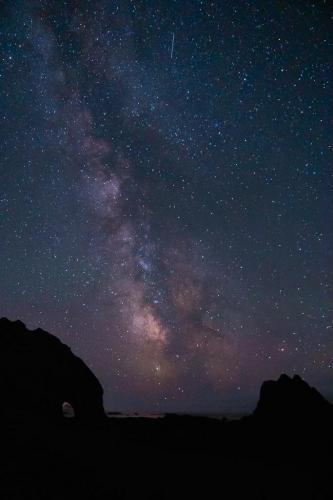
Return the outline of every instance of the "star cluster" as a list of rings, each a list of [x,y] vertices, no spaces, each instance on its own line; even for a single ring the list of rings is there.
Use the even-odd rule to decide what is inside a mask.
[[[330,268],[333,246],[332,216],[331,123],[332,100],[330,55],[332,47],[331,12],[327,2],[225,1],[137,1],[13,0],[1,2],[1,26],[0,109],[1,135],[0,260],[1,264],[0,315],[24,320],[31,329],[39,326],[57,335],[90,365],[104,385],[106,407],[126,411],[244,411],[253,407],[261,380],[284,373],[297,373],[320,388],[327,397],[333,397],[332,276]]]

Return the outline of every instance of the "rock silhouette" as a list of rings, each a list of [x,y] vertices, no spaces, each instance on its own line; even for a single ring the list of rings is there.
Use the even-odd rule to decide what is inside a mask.
[[[333,437],[331,431],[331,406],[319,393],[300,378],[283,375],[276,381],[268,381],[262,385],[259,402],[253,416],[236,420],[192,416],[168,415],[163,418],[126,417],[115,414],[103,420],[103,425],[90,417],[103,417],[102,388],[96,378],[83,362],[55,337],[41,330],[30,331],[19,321],[14,322],[0,319],[0,387],[1,393],[0,416],[8,415],[8,419],[1,420],[0,472],[0,499],[70,500],[74,498],[94,500],[121,499],[216,498],[216,491],[221,491],[223,498],[272,500],[294,498],[305,500],[332,498],[331,478]],[[61,416],[63,402],[71,403],[76,416],[86,421],[82,424],[75,419],[55,418]],[[284,425],[275,425],[279,419]]]
[[[314,388],[309,386],[300,376],[296,375],[292,378],[284,374],[282,374],[277,381],[268,380],[263,383],[261,387],[259,401],[253,415],[256,419],[264,421],[279,421],[283,423],[289,423],[319,420],[323,422],[332,417],[332,412],[333,406]]]
[[[70,403],[77,419],[95,419],[105,416],[103,405],[103,390],[98,380],[82,360],[73,354],[68,346],[64,344],[56,337],[40,329],[29,331],[21,321],[11,321],[3,317],[0,321],[0,389],[1,393],[0,418],[19,418],[34,417],[51,419],[63,417],[63,403]]]

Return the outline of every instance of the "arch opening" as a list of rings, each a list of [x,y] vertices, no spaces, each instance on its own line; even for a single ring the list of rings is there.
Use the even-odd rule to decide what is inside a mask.
[[[70,402],[64,401],[62,404],[62,412],[64,417],[67,418],[74,418],[75,416],[75,411]]]

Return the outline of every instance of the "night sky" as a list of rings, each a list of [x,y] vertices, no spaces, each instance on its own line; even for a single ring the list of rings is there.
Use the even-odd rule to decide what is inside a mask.
[[[104,386],[107,410],[144,411],[242,412],[253,409],[262,380],[296,372],[333,400],[333,322],[332,301],[333,205],[331,157],[332,135],[331,11],[328,1],[230,0],[209,1],[189,0],[93,0],[3,0],[0,5],[0,115],[1,129],[0,180],[0,316],[23,320],[29,328],[41,327],[59,337],[94,370]]]

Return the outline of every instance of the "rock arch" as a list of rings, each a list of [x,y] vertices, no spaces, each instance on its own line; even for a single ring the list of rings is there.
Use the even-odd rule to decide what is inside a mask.
[[[29,331],[22,322],[1,318],[0,323],[0,372],[1,410],[2,416],[25,416],[53,418],[59,418],[63,416],[63,402],[71,403],[77,419],[93,419],[105,417],[103,405],[103,389],[97,378],[81,359],[73,354],[68,346],[64,344],[56,337],[40,329]]]

